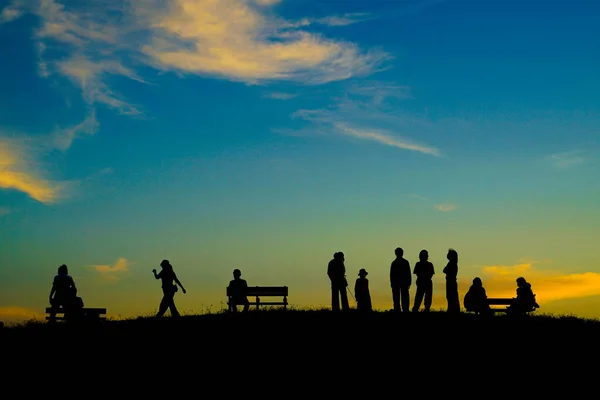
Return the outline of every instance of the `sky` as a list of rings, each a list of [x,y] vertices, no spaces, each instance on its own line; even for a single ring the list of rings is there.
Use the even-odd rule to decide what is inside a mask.
[[[360,267],[367,270],[374,307],[390,309],[389,267],[399,246],[413,267],[421,249],[427,249],[435,268],[433,309],[446,309],[443,272],[449,247],[458,250],[460,300],[476,276],[480,276],[490,297],[514,297],[517,277],[524,276],[531,284],[543,312],[600,318],[600,167],[600,3],[591,0],[533,1],[400,0],[396,1],[270,0],[134,0],[118,1],[0,0],[0,320],[13,321],[43,317],[54,275],[61,264],[66,264],[87,307],[107,307],[109,317],[121,318],[154,314],[163,294],[151,271],[164,259],[169,259],[188,293],[175,295],[179,310],[188,314],[222,310],[226,301],[225,289],[236,267],[251,286],[288,285],[291,306],[319,307],[331,304],[326,268],[334,252],[343,251],[351,287]]]

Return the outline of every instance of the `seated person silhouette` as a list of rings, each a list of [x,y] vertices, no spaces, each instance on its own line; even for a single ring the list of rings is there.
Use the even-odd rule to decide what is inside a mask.
[[[229,283],[230,292],[229,303],[229,310],[232,312],[237,312],[237,305],[244,305],[243,311],[247,312],[249,308],[249,302],[247,298],[247,282],[243,279],[241,279],[241,272],[239,269],[235,269],[233,272],[234,279]]]
[[[357,303],[357,309],[363,311],[372,311],[372,305],[369,287],[369,282],[366,278],[368,272],[364,269],[360,269],[359,273],[359,277],[356,281],[354,291],[355,289],[355,299]]]
[[[463,303],[467,311],[475,312],[475,314],[483,314],[491,312],[491,310],[487,300],[487,296],[486,291],[482,284],[482,280],[478,277],[475,277],[471,286],[466,294],[465,294]]]
[[[517,287],[516,292],[517,296],[514,300],[513,304],[508,308],[510,312],[515,313],[524,313],[532,311],[540,307],[536,301],[536,297],[531,288],[531,284],[526,281],[524,277],[520,277],[516,279]]]
[[[53,323],[56,319],[56,314],[59,308],[62,307],[65,313],[65,319],[73,316],[74,312],[78,309],[80,304],[76,299],[82,299],[77,297],[77,290],[73,278],[69,275],[67,266],[63,264],[58,269],[58,273],[54,278],[51,291],[49,297],[49,301],[52,307],[52,310],[49,321]]]

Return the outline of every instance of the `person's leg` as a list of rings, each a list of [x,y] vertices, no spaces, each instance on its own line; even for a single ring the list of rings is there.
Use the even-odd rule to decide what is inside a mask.
[[[342,287],[340,290],[341,304],[342,310],[349,310],[349,304],[346,286],[342,285]]]
[[[419,309],[423,300],[423,299],[425,292],[423,286],[419,285],[417,285],[415,300],[412,310],[414,312],[418,312]]]
[[[425,311],[429,311],[431,307],[432,301],[432,290],[433,288],[432,281],[428,281],[425,286],[425,290],[424,309]]]
[[[400,288],[401,287],[393,285],[395,286],[392,286],[392,291],[393,309],[396,313],[397,312],[401,311],[400,304]]]
[[[404,286],[400,288],[402,311],[405,312],[409,312],[410,310],[410,304],[409,287],[405,286]]]
[[[163,290],[163,297],[161,300],[158,311],[156,315],[158,317],[160,317],[164,315],[167,310],[169,305],[168,302],[168,298],[167,300],[168,294]]]
[[[331,292],[332,290],[332,310],[337,312],[340,308],[339,294],[339,290],[338,286],[332,283]]]
[[[243,310],[244,312],[248,312],[249,310],[249,305],[250,307],[249,300],[246,298],[244,298],[244,306]]]
[[[172,317],[179,317],[180,315],[179,311],[178,311],[174,302],[174,297],[175,293],[171,293],[169,298],[168,300],[168,304],[170,312]]]

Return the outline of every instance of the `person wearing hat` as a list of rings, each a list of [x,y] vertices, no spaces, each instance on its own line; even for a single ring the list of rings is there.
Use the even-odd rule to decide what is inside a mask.
[[[164,294],[159,306],[159,309],[156,315],[158,317],[162,317],[169,308],[172,317],[179,317],[180,315],[174,303],[174,294],[178,291],[177,284],[181,287],[183,293],[185,294],[186,290],[178,279],[174,271],[172,266],[168,260],[164,260],[159,264],[162,268],[161,272],[157,274],[156,269],[153,269],[155,279],[162,279],[162,289]]]
[[[358,275],[359,277],[356,281],[354,290],[355,292],[355,297],[357,304],[357,309],[363,311],[372,311],[372,304],[371,300],[369,287],[369,283],[367,278],[368,272],[364,268],[360,270]]]

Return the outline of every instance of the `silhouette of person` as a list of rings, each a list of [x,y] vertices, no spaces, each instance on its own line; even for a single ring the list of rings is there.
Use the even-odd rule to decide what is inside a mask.
[[[524,277],[520,277],[516,279],[517,287],[516,292],[517,296],[512,304],[508,308],[510,312],[517,313],[523,313],[533,311],[540,306],[538,304],[536,301],[536,297],[531,288],[531,284],[526,281]]]
[[[174,295],[178,290],[177,285],[181,287],[183,294],[187,292],[177,277],[172,266],[168,260],[163,260],[160,264],[162,270],[157,275],[156,269],[153,269],[155,279],[161,279],[162,283],[163,297],[160,303],[158,311],[156,315],[158,317],[162,317],[169,308],[172,317],[179,317],[180,315],[174,302]]]
[[[229,286],[231,295],[229,299],[229,310],[233,312],[237,312],[237,305],[244,305],[243,311],[246,312],[249,310],[249,302],[247,298],[247,282],[243,279],[241,279],[241,272],[239,269],[235,269],[233,272],[234,279],[230,281]]]
[[[390,269],[390,280],[392,291],[393,307],[395,311],[409,312],[410,302],[409,290],[412,283],[412,276],[409,262],[403,258],[404,250],[398,246],[395,250],[396,259],[392,261]]]
[[[419,254],[419,260],[415,265],[413,273],[417,276],[416,283],[417,289],[413,308],[412,312],[418,312],[424,297],[424,311],[429,312],[431,307],[433,290],[433,285],[432,278],[435,273],[433,264],[427,260],[429,256],[427,250],[421,250]]]
[[[466,310],[469,311],[475,312],[475,314],[486,314],[491,312],[491,310],[487,300],[487,296],[485,288],[483,286],[482,281],[479,277],[475,277],[472,282],[472,284],[467,293],[465,294],[463,303]]]
[[[360,277],[356,281],[354,290],[355,292],[355,297],[357,304],[357,309],[363,311],[372,311],[372,305],[369,287],[369,282],[366,278],[368,272],[364,269],[360,269],[358,276]]]
[[[457,278],[458,270],[458,255],[455,249],[449,249],[447,255],[448,262],[446,266],[443,270],[443,272],[446,276],[446,295],[448,306],[447,311],[455,313],[460,312],[460,306],[459,299]]]
[[[340,298],[341,300],[341,304],[342,310],[348,310],[349,308],[348,298],[346,290],[348,284],[346,278],[346,272],[344,263],[345,259],[343,252],[336,252],[328,265],[328,269],[327,273],[331,281],[332,301],[332,311],[340,311]]]
[[[58,268],[57,275],[55,275],[49,297],[49,302],[52,308],[49,321],[53,323],[56,319],[56,313],[61,306],[65,312],[65,319],[68,318],[75,305],[75,301],[77,293],[77,289],[73,278],[69,274],[67,265],[63,264]]]

